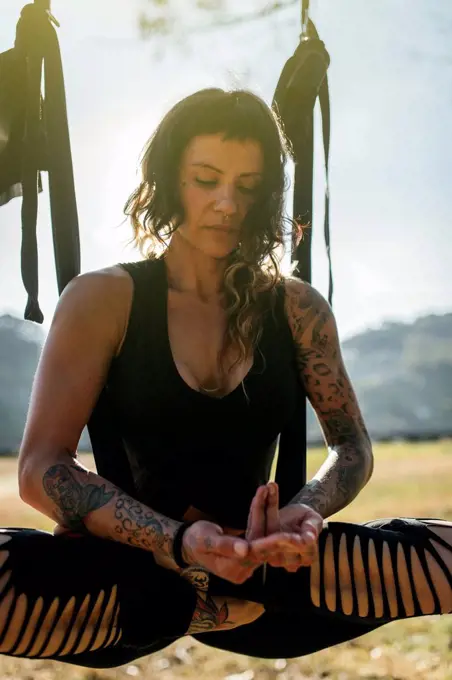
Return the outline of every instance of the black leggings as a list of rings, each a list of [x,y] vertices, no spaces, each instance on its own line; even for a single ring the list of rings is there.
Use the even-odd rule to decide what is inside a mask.
[[[55,536],[35,529],[0,529],[0,653],[19,657],[52,659],[94,668],[116,667],[163,648],[187,632],[196,603],[196,591],[188,581],[156,564],[151,553],[115,542],[91,536]],[[260,657],[281,658],[301,656],[359,636],[392,620],[452,611],[452,544],[452,524],[447,542],[427,527],[436,520],[397,519],[376,521],[360,525],[331,521],[320,535],[318,562],[293,574],[277,568],[268,568],[265,587],[260,569],[245,584],[238,586],[215,577],[210,578],[209,593],[214,596],[229,596],[262,603],[266,611],[256,622],[229,631],[198,634],[196,638],[211,646]]]

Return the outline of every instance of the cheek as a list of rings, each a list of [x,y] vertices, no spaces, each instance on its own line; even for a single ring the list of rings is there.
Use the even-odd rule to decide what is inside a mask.
[[[182,203],[187,217],[194,217],[200,214],[204,208],[208,203],[208,198],[203,191],[196,187],[188,185],[189,186],[184,187],[181,196]]]

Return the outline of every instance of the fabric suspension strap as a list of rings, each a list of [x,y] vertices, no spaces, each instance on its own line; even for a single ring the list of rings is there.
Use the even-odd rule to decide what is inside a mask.
[[[307,226],[299,243],[292,239],[292,261],[296,261],[295,275],[310,283],[312,279],[311,253],[312,247],[313,178],[314,156],[314,107],[318,97],[321,110],[326,179],[325,202],[324,235],[329,265],[329,281],[328,300],[332,305],[333,285],[330,240],[329,209],[329,183],[330,107],[327,71],[330,61],[330,57],[313,23],[309,18],[309,0],[302,0],[302,31],[299,45],[284,66],[275,90],[272,107],[281,120],[286,134],[290,142],[292,157],[295,166],[293,208],[293,216],[295,220]],[[276,462],[276,480],[280,486],[282,503],[287,502],[299,491],[300,482],[305,483],[307,446],[306,437],[306,395],[301,383],[298,396],[299,404],[296,415],[281,434],[278,458]]]
[[[48,171],[49,179],[53,238],[58,289],[60,293],[71,279],[80,273],[80,250],[78,220],[61,56],[57,35],[53,24],[59,24],[50,13],[48,0],[36,0],[24,7],[17,25],[15,47],[0,56],[0,90],[6,89],[6,98],[0,97],[0,126],[7,131],[7,139],[0,148],[0,205],[6,204],[10,199],[22,195],[22,244],[21,263],[22,277],[28,297],[24,318],[42,324],[43,317],[38,300],[38,254],[36,230],[38,203],[38,194],[41,189],[40,171]],[[43,72],[45,80],[45,99],[41,93],[41,83]]]
[[[311,250],[312,238],[314,135],[314,107],[318,97],[321,109],[326,181],[324,229],[324,236],[329,265],[329,281],[328,300],[332,305],[333,287],[329,218],[329,158],[330,136],[330,106],[327,70],[331,59],[313,23],[309,18],[307,22],[306,33],[302,33],[299,45],[284,66],[274,94],[272,106],[282,120],[285,131],[291,143],[292,158],[295,165],[293,216],[295,220],[306,226],[303,236],[299,243],[292,241],[292,260],[297,263],[294,273],[307,282],[312,282]]]

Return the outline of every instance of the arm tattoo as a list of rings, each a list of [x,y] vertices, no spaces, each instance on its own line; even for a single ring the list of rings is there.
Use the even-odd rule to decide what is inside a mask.
[[[43,488],[56,507],[54,514],[56,521],[68,528],[76,530],[85,530],[89,514],[104,507],[101,530],[97,534],[151,551],[156,549],[172,559],[172,547],[174,534],[180,523],[170,519],[132,498],[118,488],[80,466],[60,463],[48,468],[43,477]],[[95,518],[95,523],[99,527],[99,519]]]
[[[120,521],[115,528],[116,533],[124,538],[128,544],[151,550],[156,547],[166,555],[172,557],[172,547],[174,532],[179,524],[153,511],[118,489],[115,500],[115,519]]]
[[[316,413],[329,449],[329,456],[315,476],[291,502],[309,504],[325,517],[340,510],[352,501],[367,482],[372,472],[372,451],[371,444],[354,391],[343,363],[335,320],[329,305],[315,289],[300,281],[288,281],[286,292],[287,313],[295,343],[297,367],[308,397]]]
[[[359,442],[328,449],[330,450],[329,456],[311,481],[307,483],[291,502],[309,505],[325,518],[337,512],[348,505],[358,494],[368,480],[368,466],[364,464],[362,451],[367,449]]]
[[[43,480],[44,490],[58,508],[55,514],[57,521],[67,528],[79,530],[84,528],[84,519],[89,513],[106,505],[114,495],[114,491],[106,492],[105,484],[97,485],[88,483],[84,484],[77,481],[71,472],[71,468],[80,472],[84,470],[74,465],[56,464],[49,468],[44,475]]]

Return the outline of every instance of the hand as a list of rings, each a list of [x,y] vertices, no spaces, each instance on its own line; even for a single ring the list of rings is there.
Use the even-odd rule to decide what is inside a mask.
[[[260,487],[253,501],[247,533],[247,537],[251,542],[252,549],[250,557],[257,561],[264,560],[272,566],[284,567],[287,571],[295,572],[302,566],[310,566],[316,557],[318,549],[318,537],[323,527],[323,519],[321,515],[307,505],[295,504],[279,509],[279,490],[277,484],[271,482],[265,487]]]
[[[67,533],[71,530],[66,527],[62,525],[58,524],[56,524],[53,530],[53,535],[55,536],[60,535],[62,534]]]
[[[196,522],[184,532],[182,548],[183,557],[188,564],[199,566],[214,574],[235,584],[242,584],[251,576],[255,569],[263,563],[262,559],[247,560],[251,548],[246,540],[224,534],[223,529],[218,525],[209,521],[200,520]]]
[[[69,538],[70,537],[80,537],[84,535],[86,535],[81,532],[64,526],[60,524],[56,524],[53,530],[53,535],[55,536],[67,534]]]

